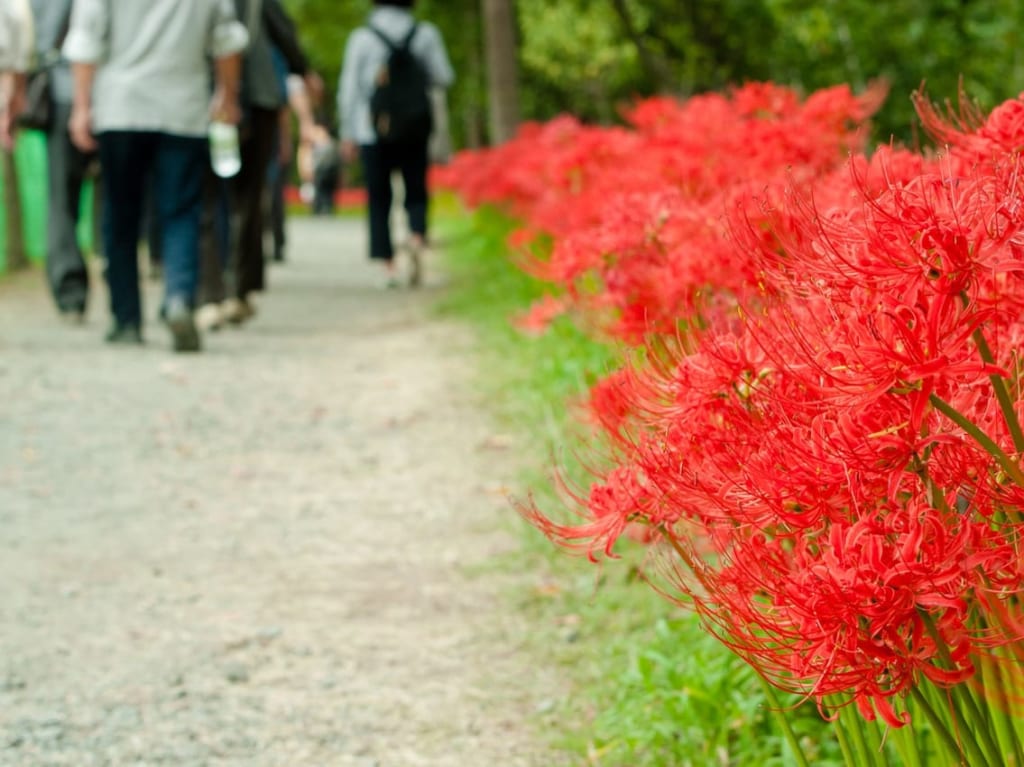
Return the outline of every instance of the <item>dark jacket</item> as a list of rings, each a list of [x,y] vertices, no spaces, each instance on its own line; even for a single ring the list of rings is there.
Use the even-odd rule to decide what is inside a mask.
[[[282,6],[279,0],[235,0],[237,14],[240,20],[248,25],[251,11],[256,8],[249,3],[261,3],[256,29],[248,29],[251,37],[244,59],[241,99],[243,105],[272,110],[277,110],[285,104],[278,81],[272,52],[275,47],[285,59],[289,73],[303,75],[309,71],[308,61],[301,48],[294,23]]]

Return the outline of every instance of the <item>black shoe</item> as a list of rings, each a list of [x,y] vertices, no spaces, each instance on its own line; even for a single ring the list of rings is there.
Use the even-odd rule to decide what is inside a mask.
[[[164,308],[162,314],[164,320],[170,330],[172,336],[173,350],[177,352],[195,352],[200,351],[201,347],[200,337],[194,319],[192,310],[185,301],[179,298],[170,298]]]
[[[136,324],[121,324],[115,323],[108,332],[105,337],[105,341],[110,344],[127,345],[139,345],[143,344],[143,340],[140,327]]]
[[[60,318],[63,324],[74,326],[79,326],[84,324],[85,318],[85,314],[84,309],[62,309],[60,311]]]

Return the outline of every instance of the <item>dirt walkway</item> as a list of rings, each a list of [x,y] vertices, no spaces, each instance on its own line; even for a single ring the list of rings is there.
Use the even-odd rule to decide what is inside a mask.
[[[162,327],[151,321],[143,350],[104,347],[105,291],[96,289],[88,325],[76,328],[58,325],[36,272],[0,284],[0,765],[75,765],[450,767],[549,767],[557,762],[534,742],[528,719],[558,685],[520,652],[526,625],[503,611],[501,575],[480,575],[477,565],[515,544],[502,528],[506,456],[488,448],[488,427],[467,381],[472,363],[467,332],[430,315],[437,287],[413,293],[379,290],[362,258],[362,228],[356,221],[294,221],[291,262],[271,271],[272,288],[252,326],[209,336],[203,355],[172,356]]]

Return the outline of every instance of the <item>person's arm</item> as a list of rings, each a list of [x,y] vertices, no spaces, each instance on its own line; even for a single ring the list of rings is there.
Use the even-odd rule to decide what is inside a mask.
[[[26,0],[0,0],[0,147],[9,150],[13,148],[14,131],[16,118],[24,106],[25,97],[26,75],[34,45],[34,36],[31,9]]]
[[[241,110],[239,102],[239,96],[242,66],[242,57],[240,53],[233,53],[214,59],[215,88],[211,103],[211,117],[218,121],[237,125],[241,119]]]
[[[73,6],[69,29],[63,47],[64,56],[70,61],[74,88],[71,114],[68,127],[72,142],[83,151],[94,151],[97,146],[93,132],[92,91],[98,65],[108,54],[108,38],[110,26],[109,5],[106,0],[76,0]]]
[[[340,154],[345,163],[353,163],[358,158],[358,149],[355,139],[355,114],[358,95],[358,79],[359,37],[361,30],[357,29],[350,36],[346,45],[338,88],[337,102],[339,122]]]
[[[293,75],[288,77],[287,89],[289,105],[299,124],[299,139],[304,142],[312,142],[316,123],[311,99],[304,78]]]
[[[74,86],[72,108],[68,128],[71,140],[74,145],[84,152],[91,152],[97,150],[97,143],[92,131],[92,113],[91,104],[93,83],[95,78],[96,64],[89,62],[72,61],[71,69]]]
[[[214,64],[214,92],[211,100],[210,111],[212,119],[233,124],[240,122],[241,114],[239,98],[242,68],[242,54],[249,41],[249,36],[244,26],[237,20],[234,3],[230,0],[219,0],[216,10],[216,15],[207,47]]]
[[[25,78],[23,74],[14,72],[9,69],[0,69],[0,148],[9,151],[13,148],[15,116],[20,112],[24,99]]]

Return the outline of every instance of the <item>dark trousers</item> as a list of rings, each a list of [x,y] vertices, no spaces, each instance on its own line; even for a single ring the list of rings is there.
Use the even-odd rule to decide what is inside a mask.
[[[89,291],[88,271],[77,238],[77,226],[80,214],[81,190],[94,155],[83,153],[71,143],[67,128],[70,111],[70,104],[55,102],[53,123],[47,135],[48,183],[47,247],[46,270],[51,292],[59,310],[63,312],[80,312],[85,310]]]
[[[111,131],[99,134],[100,157],[104,178],[103,232],[107,264],[106,276],[110,292],[111,312],[119,325],[141,324],[142,318],[138,270],[138,244],[148,180],[152,172],[152,187],[160,231],[160,243],[164,267],[165,299],[180,298],[190,305],[194,302],[198,265],[198,239],[202,181],[208,160],[207,142],[205,138],[175,136],[152,132]]]
[[[209,170],[205,184],[201,256],[202,264],[202,283],[200,289],[200,303],[218,302],[227,297],[245,298],[251,293],[265,288],[265,272],[263,242],[263,197],[267,169],[273,149],[278,117],[278,110],[249,107],[246,113],[246,121],[240,130],[240,147],[241,169],[238,175],[227,181],[231,222],[229,228],[232,238],[226,269],[221,269],[215,223],[215,214],[221,187],[220,180]]]
[[[197,300],[198,305],[223,302],[227,296],[225,281],[231,257],[232,243],[237,242],[237,228],[239,217],[233,214],[230,181],[218,177],[209,165],[204,173],[200,225],[200,273]]]
[[[156,208],[154,188],[155,184],[155,175],[147,186],[146,201],[143,211],[143,235],[147,243],[149,261],[151,266],[162,264],[160,234],[160,223]]]
[[[290,166],[282,162],[277,155],[273,153],[268,168],[266,183],[267,187],[264,194],[264,220],[265,232],[269,229],[272,242],[272,256],[275,261],[283,261],[286,242],[285,209],[284,193],[286,178]],[[279,152],[280,146],[275,146],[275,153]],[[275,143],[280,142],[278,138]]]
[[[405,188],[404,203],[412,233],[426,237],[428,205],[427,174],[428,160],[427,141],[414,143],[362,145],[359,149],[367,187],[370,243],[370,258],[388,260],[393,259],[394,251],[390,230],[390,214],[393,201],[391,178],[392,172],[398,170],[401,174]]]

